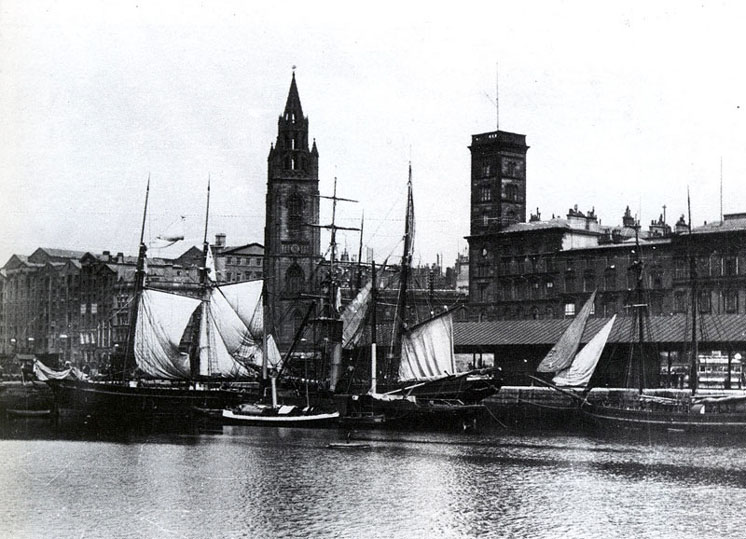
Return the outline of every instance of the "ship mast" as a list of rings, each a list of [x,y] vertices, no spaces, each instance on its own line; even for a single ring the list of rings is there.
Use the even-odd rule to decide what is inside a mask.
[[[333,196],[316,195],[320,198],[332,200],[332,219],[329,225],[312,224],[311,226],[330,230],[331,235],[330,242],[329,287],[326,312],[322,312],[322,317],[316,321],[325,328],[322,333],[328,340],[331,346],[330,377],[329,390],[334,391],[337,382],[341,375],[342,355],[342,325],[337,308],[340,302],[339,293],[339,284],[337,280],[335,268],[336,256],[336,231],[341,230],[357,231],[361,229],[354,227],[344,227],[336,225],[336,216],[337,202],[341,201],[358,203],[358,201],[337,196],[337,178],[334,177]]]
[[[403,249],[400,272],[399,295],[396,314],[394,332],[389,353],[389,370],[388,374],[389,378],[393,379],[398,368],[394,360],[395,352],[399,347],[401,342],[401,338],[406,328],[407,290],[407,286],[412,258],[412,254],[414,219],[413,199],[412,188],[412,169],[410,161],[409,165],[407,189],[408,187],[407,205],[405,219],[405,228],[403,240],[404,244]]]
[[[370,329],[371,333],[371,382],[370,393],[373,394],[377,393],[377,294],[375,261],[371,262],[371,291],[370,295],[371,299]]]
[[[644,357],[645,356],[644,343],[644,310],[648,308],[644,298],[643,281],[643,263],[640,254],[639,231],[639,223],[635,224],[635,259],[632,264],[632,270],[634,271],[636,284],[635,289],[635,301],[632,306],[635,313],[635,322],[637,323],[639,364],[638,382],[639,392],[642,393],[646,385],[646,377]],[[630,372],[632,369],[632,364],[630,361]]]
[[[140,300],[140,296],[144,287],[145,277],[145,261],[147,248],[144,242],[144,232],[146,221],[149,196],[150,182],[150,175],[149,173],[147,183],[140,238],[138,255],[133,290],[133,298],[129,323],[129,330],[127,344],[124,357],[122,373],[123,380],[126,380],[130,370],[134,369],[136,365],[135,354],[135,338],[138,312]]]
[[[192,378],[195,379],[202,374],[209,374],[209,350],[208,348],[207,365],[201,365],[201,351],[200,338],[202,334],[202,326],[207,323],[207,316],[208,296],[207,285],[209,268],[207,267],[209,255],[209,245],[207,237],[208,231],[210,196],[210,178],[208,175],[205,221],[203,241],[203,249],[199,272],[199,286],[202,293],[202,304],[194,326],[191,360],[191,370]]]
[[[692,352],[690,371],[690,386],[692,394],[696,393],[698,386],[698,351],[697,328],[697,272],[696,263],[691,243],[692,227],[691,208],[689,192],[687,189],[687,202],[689,225],[689,231],[687,237],[687,248],[689,252],[690,264],[691,294],[692,324],[691,343],[692,341]]]

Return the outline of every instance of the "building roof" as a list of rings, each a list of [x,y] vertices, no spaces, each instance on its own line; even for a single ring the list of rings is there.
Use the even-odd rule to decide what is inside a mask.
[[[37,253],[43,253],[51,258],[74,259],[79,259],[83,257],[86,253],[86,251],[81,251],[64,249],[43,247],[38,247],[31,256],[33,256]]]
[[[257,255],[264,253],[264,249],[263,245],[255,242],[247,244],[236,246],[228,246],[221,249],[215,256],[224,256],[230,254]],[[246,249],[252,250],[254,252],[241,252]]]
[[[514,223],[506,227],[497,233],[501,234],[505,234],[527,232],[533,231],[554,229],[567,230],[573,229],[567,219],[555,218],[547,221],[535,221]]]
[[[734,214],[732,215],[726,215],[724,220],[711,222],[692,229],[692,234],[705,234],[720,233],[746,230],[746,214]]]
[[[563,332],[571,324],[571,319],[549,319],[545,320],[507,320],[487,322],[454,322],[454,342],[456,347],[485,347],[530,345],[551,346],[557,342]],[[700,341],[729,343],[746,342],[746,317],[742,315],[703,315],[698,321]],[[680,315],[649,317],[645,327],[646,341],[671,344],[688,342],[691,337],[691,322],[686,315]],[[618,317],[609,338],[609,343],[626,343],[637,342],[638,337],[634,329],[635,317]],[[582,338],[583,343],[588,342],[610,318],[590,318]]]

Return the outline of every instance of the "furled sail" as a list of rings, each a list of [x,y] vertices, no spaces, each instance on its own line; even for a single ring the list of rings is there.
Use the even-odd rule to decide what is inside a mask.
[[[453,325],[451,313],[434,318],[416,327],[411,331],[402,336],[401,351],[401,360],[399,368],[399,381],[415,381],[429,380],[455,373],[455,362],[453,348]]]
[[[152,290],[143,290],[139,301],[135,334],[134,354],[138,368],[154,378],[182,379],[191,377],[189,356],[179,350],[179,343],[191,316],[200,303],[198,299]]]
[[[84,380],[88,377],[85,374],[74,366],[70,365],[66,369],[59,371],[50,368],[38,360],[35,360],[33,364],[33,371],[36,377],[40,381],[70,379]]]
[[[616,314],[604,326],[586,345],[575,357],[570,367],[559,372],[553,379],[553,383],[558,386],[581,387],[586,387],[590,381],[607,341],[616,318]]]
[[[578,349],[583,332],[595,300],[596,292],[594,291],[583,307],[580,312],[567,328],[558,341],[544,358],[537,368],[537,372],[549,372],[556,373],[569,367],[573,360]]]
[[[343,327],[342,343],[344,347],[356,346],[359,342],[362,334],[362,328],[367,314],[371,296],[372,282],[369,282],[360,290],[356,296],[345,308],[341,315]]]

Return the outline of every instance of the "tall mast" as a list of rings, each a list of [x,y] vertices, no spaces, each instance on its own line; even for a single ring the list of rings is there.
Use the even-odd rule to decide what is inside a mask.
[[[209,254],[209,243],[207,238],[209,217],[210,195],[210,178],[208,175],[205,221],[203,241],[203,249],[199,273],[199,283],[202,294],[202,302],[197,321],[194,328],[193,336],[191,360],[191,369],[192,377],[195,378],[202,374],[209,374],[209,357],[207,365],[201,365],[201,352],[200,339],[202,332],[202,326],[207,323],[207,284],[209,268],[207,266]]]
[[[362,286],[362,252],[363,242],[364,220],[364,209],[363,211],[361,219],[359,242],[358,257],[357,272],[357,276],[355,292],[359,291]]]
[[[698,387],[698,351],[697,328],[697,271],[695,258],[693,254],[692,243],[692,227],[691,208],[689,192],[687,188],[687,202],[689,225],[687,248],[689,252],[690,264],[691,291],[692,329],[691,337],[692,347],[692,353],[690,373],[690,387],[694,395]]]
[[[414,226],[414,217],[412,183],[412,169],[410,161],[408,172],[408,182],[407,186],[408,190],[407,205],[405,217],[405,224],[403,253],[401,261],[400,276],[399,297],[395,322],[395,334],[392,340],[390,354],[393,359],[394,352],[400,344],[402,334],[404,333],[406,324],[405,322],[407,305],[407,286],[412,258],[413,230]],[[390,369],[389,376],[394,377],[394,366],[390,364]]]
[[[329,313],[330,318],[335,316],[334,308],[336,304],[337,285],[335,275],[334,267],[336,256],[336,228],[335,224],[336,220],[336,213],[337,199],[336,195],[337,191],[337,178],[335,175],[334,179],[334,183],[332,201],[332,226],[330,230],[331,234],[331,246],[330,262]]]
[[[333,196],[316,195],[321,198],[332,199],[332,221],[330,225],[322,225],[316,224],[310,226],[329,229],[331,233],[330,245],[331,249],[329,272],[329,292],[327,314],[317,321],[325,328],[322,334],[326,336],[331,347],[329,377],[329,391],[334,391],[337,381],[341,377],[342,359],[342,322],[336,307],[339,302],[339,286],[335,273],[336,249],[336,230],[351,230],[358,231],[358,228],[348,227],[341,227],[336,225],[336,206],[338,201],[358,202],[354,200],[337,197],[337,179],[335,176]]]
[[[636,297],[634,306],[638,327],[639,365],[639,374],[638,378],[639,388],[641,394],[646,384],[645,376],[644,347],[644,315],[643,311],[647,306],[644,300],[643,283],[643,263],[640,256],[639,229],[639,221],[635,227],[635,251],[636,257],[633,263],[633,268],[635,272],[636,284]]]
[[[371,333],[371,384],[370,393],[374,395],[377,391],[377,299],[376,272],[375,261],[372,261],[371,268],[371,313],[370,317]]]
[[[311,226],[330,230],[331,235],[330,244],[330,252],[329,289],[330,287],[328,300],[329,302],[328,314],[330,318],[335,318],[334,306],[337,299],[337,283],[334,274],[334,268],[336,256],[336,230],[358,231],[361,229],[354,227],[344,227],[336,225],[336,207],[338,201],[352,202],[356,203],[358,200],[337,197],[337,179],[335,176],[334,181],[333,196],[316,195],[320,198],[332,200],[332,222],[328,225],[312,224]]]
[[[129,323],[129,331],[126,350],[125,351],[122,376],[126,380],[129,371],[135,367],[136,363],[134,354],[135,348],[135,339],[138,309],[139,309],[140,296],[144,287],[145,275],[145,260],[147,248],[144,242],[144,232],[146,221],[149,196],[150,182],[150,175],[149,173],[147,183],[140,238],[133,292],[133,298]]]

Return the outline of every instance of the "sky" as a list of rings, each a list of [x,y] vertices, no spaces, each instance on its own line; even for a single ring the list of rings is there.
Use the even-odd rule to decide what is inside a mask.
[[[432,263],[441,254],[447,266],[466,248],[469,222],[471,135],[499,129],[527,135],[527,205],[545,218],[565,215],[570,207],[596,211],[603,225],[618,225],[627,205],[644,226],[665,211],[670,224],[687,211],[687,188],[691,194],[693,223],[715,221],[723,213],[746,212],[746,70],[744,66],[746,7],[738,1],[593,2],[589,1],[465,2],[425,5],[396,2],[278,2],[274,3],[167,1],[115,2],[0,0],[0,265],[14,254],[31,254],[38,246],[136,254],[148,176],[151,186],[145,236],[154,256],[176,256],[203,239],[207,181],[212,185],[208,237],[225,232],[230,246],[263,241],[268,154],[288,92],[294,66],[310,137],[318,142],[320,193],[331,194],[336,176],[338,195],[360,202],[338,204],[338,225],[357,226],[365,213],[363,243],[379,261],[401,249],[408,163],[412,163],[416,221],[415,263]],[[183,232],[186,240],[165,249],[155,236]],[[338,239],[355,256],[360,236],[350,231]],[[330,220],[331,204],[322,200],[322,223]]]

